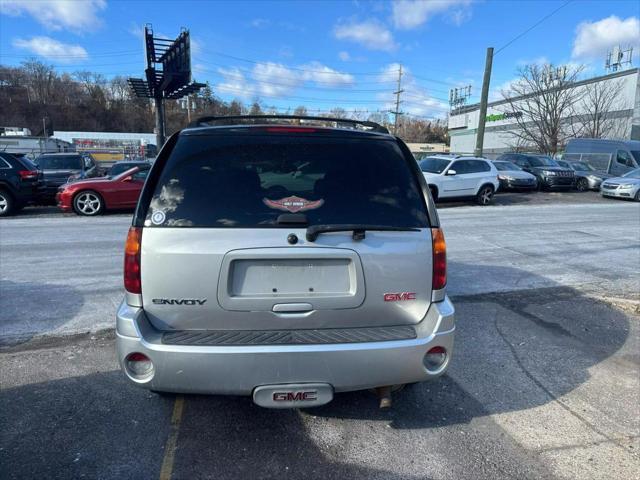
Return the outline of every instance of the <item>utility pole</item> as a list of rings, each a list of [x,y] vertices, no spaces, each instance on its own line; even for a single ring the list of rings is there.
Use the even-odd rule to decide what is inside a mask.
[[[188,95],[186,96],[187,104],[187,116],[188,124],[192,123],[191,122],[191,104],[190,95]]]
[[[479,120],[476,138],[476,146],[473,154],[477,157],[481,157],[483,154],[483,147],[485,128],[487,109],[489,87],[492,67],[493,53],[493,47],[487,48],[485,68],[481,95],[479,116]]]
[[[398,125],[399,115],[403,114],[399,110],[401,101],[400,100],[400,95],[404,90],[401,89],[402,70],[402,66],[400,63],[398,74],[397,91],[395,92],[396,98],[396,104],[394,113],[395,117],[394,122],[394,134],[397,135],[398,129]]]

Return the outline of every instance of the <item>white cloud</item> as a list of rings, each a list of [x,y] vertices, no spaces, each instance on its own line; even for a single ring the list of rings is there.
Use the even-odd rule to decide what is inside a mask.
[[[350,54],[346,51],[340,51],[338,54],[339,59],[345,62],[349,61],[351,58]]]
[[[397,48],[392,34],[384,25],[377,21],[373,20],[361,22],[352,21],[338,24],[334,30],[334,34],[337,39],[353,41],[371,50],[392,51]]]
[[[68,30],[82,34],[100,27],[102,23],[97,14],[106,8],[106,0],[86,0],[81,2],[73,0],[43,0],[39,1],[27,0],[0,0],[0,11],[4,14],[12,16],[19,16],[26,13],[49,30]]]
[[[49,37],[41,36],[37,36],[30,39],[14,39],[12,43],[14,47],[26,50],[36,55],[61,63],[72,63],[88,59],[88,53],[84,48],[78,45],[66,44],[60,42]]]
[[[498,101],[503,100],[505,97],[510,95],[512,88],[514,84],[518,83],[519,78],[512,78],[490,89],[488,98],[489,102]]]
[[[141,25],[135,22],[131,22],[127,31],[132,35],[140,39],[144,39],[144,27]]]
[[[308,71],[301,72],[304,80],[318,83],[327,86],[347,86],[353,84],[355,81],[353,75],[346,73],[340,72],[324,65],[319,62],[315,61],[302,66],[301,68]]]
[[[266,27],[271,25],[271,21],[267,19],[261,18],[254,18],[249,24],[250,26],[254,28],[261,28]]]
[[[402,111],[411,115],[433,118],[442,118],[448,113],[449,109],[448,102],[433,96],[428,89],[418,84],[418,83],[408,68],[403,67],[402,87],[403,91],[401,98],[402,102],[401,107]],[[392,63],[385,67],[377,78],[381,82],[396,82],[398,77],[398,72],[400,65],[396,63]],[[395,110],[395,96],[391,92],[377,94],[377,99],[384,104],[384,109],[389,110]]]
[[[573,58],[600,58],[604,60],[604,57],[611,48],[618,45],[623,46],[632,46],[636,48],[640,47],[640,20],[636,17],[630,17],[624,20],[614,15],[595,22],[584,22],[578,25],[574,42],[572,54]]]
[[[471,17],[470,6],[473,0],[433,0],[429,1],[417,0],[400,0],[394,2],[392,11],[393,15],[393,21],[396,28],[407,30],[416,28],[425,23],[433,16],[453,9],[448,16],[454,24],[459,25]]]
[[[217,84],[217,90],[244,98],[252,98],[256,96],[275,97],[285,97],[292,94],[296,89],[307,82],[324,86],[337,88],[351,85],[356,81],[352,75],[335,70],[315,61],[293,68],[288,67],[279,63],[267,62],[255,65],[251,71],[243,71],[237,68],[219,68],[218,73],[223,76],[223,81]]]

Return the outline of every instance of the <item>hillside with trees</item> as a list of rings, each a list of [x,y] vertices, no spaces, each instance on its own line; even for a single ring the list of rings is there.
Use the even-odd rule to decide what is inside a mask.
[[[0,126],[23,127],[29,128],[35,135],[43,135],[43,123],[50,134],[53,130],[68,131],[143,132],[152,132],[154,128],[154,115],[152,101],[135,97],[128,86],[126,77],[118,76],[107,78],[100,74],[88,71],[79,71],[72,74],[58,72],[51,66],[35,60],[22,63],[19,67],[0,66]],[[388,112],[347,111],[338,106],[323,113],[312,111],[301,105],[290,111],[280,111],[257,98],[248,104],[236,99],[226,102],[216,95],[209,84],[197,94],[191,97],[191,116],[257,114],[280,113],[320,115],[324,114],[340,118],[356,118],[360,120],[370,120],[389,125],[392,117]],[[408,142],[448,142],[446,121],[432,121],[404,116],[399,120],[398,135]],[[188,122],[186,99],[165,102],[167,133],[170,134],[186,126]]]

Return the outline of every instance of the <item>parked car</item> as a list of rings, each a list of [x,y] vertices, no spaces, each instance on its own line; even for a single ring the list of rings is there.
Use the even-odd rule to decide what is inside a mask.
[[[127,170],[134,167],[138,166],[142,169],[147,169],[150,167],[150,163],[146,161],[140,160],[125,160],[123,161],[119,161],[114,163],[107,172],[107,176],[114,177]]]
[[[42,187],[42,174],[33,163],[26,158],[19,158],[11,154],[0,152],[0,217],[8,216],[14,213],[26,205],[35,202]]]
[[[538,188],[536,176],[524,171],[512,162],[502,161],[495,160],[493,163],[498,171],[498,179],[500,183],[500,190],[534,190]]]
[[[583,162],[591,165],[594,169],[608,173],[614,176],[620,176],[627,172],[640,167],[640,141],[636,140],[618,140],[580,138],[569,140],[562,156],[562,160]]]
[[[117,313],[117,355],[125,375],[133,384],[156,391],[240,395],[252,395],[255,404],[272,408],[307,407],[328,403],[335,393],[376,388],[385,400],[392,385],[432,380],[446,371],[453,348],[454,309],[445,292],[446,277],[445,242],[434,205],[415,161],[404,143],[373,122],[281,116],[253,116],[205,119],[171,137],[158,155],[142,192],[125,247],[125,299]]]
[[[479,205],[487,205],[492,202],[493,194],[499,189],[498,171],[492,162],[483,158],[467,157],[433,156],[420,160],[419,165],[428,184],[434,199],[474,198]]]
[[[37,162],[38,168],[44,173],[44,188],[42,192],[41,199],[44,203],[53,203],[59,187],[71,180],[90,178],[97,177],[99,173],[94,161],[90,157],[82,156],[80,153],[60,153],[44,154],[37,158]]]
[[[573,169],[560,167],[553,159],[545,155],[530,153],[523,154],[519,153],[508,153],[499,156],[497,160],[502,161],[508,161],[514,163],[523,169],[523,170],[536,176],[539,189],[571,189],[575,187],[576,179]]]
[[[58,207],[64,212],[73,211],[79,215],[94,216],[111,209],[130,209],[135,208],[149,169],[139,166],[130,169],[114,177],[101,177],[76,181],[62,185],[58,189],[56,200]]]
[[[618,177],[609,178],[602,182],[600,191],[602,196],[607,197],[625,198],[640,201],[640,168],[638,168]]]
[[[602,181],[613,176],[602,171],[598,171],[590,165],[584,162],[561,160],[556,160],[556,163],[562,167],[572,169],[575,173],[576,177],[576,189],[580,191],[595,190],[599,190]]]

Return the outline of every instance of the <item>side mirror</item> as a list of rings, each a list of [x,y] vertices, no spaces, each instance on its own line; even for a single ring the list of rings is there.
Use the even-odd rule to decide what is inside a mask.
[[[458,173],[454,170],[451,169],[446,172],[446,176],[454,176]]]
[[[133,177],[132,176],[128,176],[123,179],[124,182],[129,182],[133,181]]]

